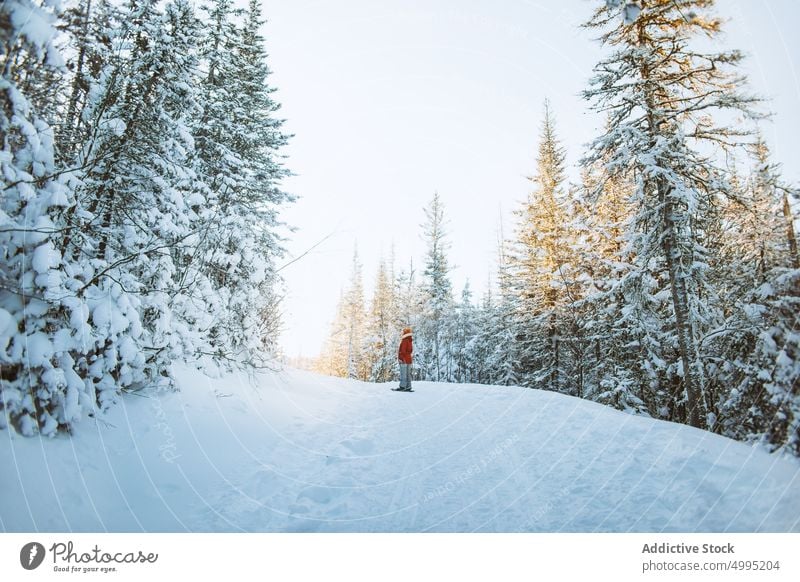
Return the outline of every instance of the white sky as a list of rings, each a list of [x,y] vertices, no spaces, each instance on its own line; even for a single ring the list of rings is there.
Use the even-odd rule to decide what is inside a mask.
[[[526,176],[533,172],[543,99],[549,97],[573,179],[578,178],[574,167],[588,141],[598,134],[598,120],[577,94],[585,88],[600,51],[590,32],[578,28],[600,0],[444,0],[426,1],[346,0],[264,0],[267,48],[287,130],[296,135],[287,149],[288,165],[297,175],[286,182],[287,189],[302,198],[283,213],[284,220],[298,228],[286,246],[295,257],[327,235],[333,235],[313,252],[282,271],[286,284],[284,348],[288,355],[315,356],[327,334],[339,294],[348,281],[356,241],[369,291],[380,258],[395,244],[398,263],[421,265],[424,254],[420,225],[424,221],[423,208],[438,189],[449,223],[454,288],[458,294],[468,278],[478,298],[494,268],[498,227],[502,213],[507,236],[512,230],[511,214],[528,191]],[[797,158],[800,135],[800,79],[795,61],[800,54],[800,4],[795,0],[718,0],[717,13],[730,19],[723,45],[744,50],[749,57],[745,67],[754,90],[773,99],[774,121],[765,126],[765,134],[788,180],[800,182]]]

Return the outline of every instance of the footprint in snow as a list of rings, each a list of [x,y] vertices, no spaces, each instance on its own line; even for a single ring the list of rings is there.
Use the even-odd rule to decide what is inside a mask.
[[[298,496],[298,501],[301,501],[305,499],[318,504],[328,504],[333,499],[335,490],[332,488],[324,486],[311,486],[301,491]]]
[[[368,455],[374,450],[374,442],[369,438],[361,436],[351,436],[338,444],[326,459],[326,465],[332,465],[347,462],[352,462]]]
[[[371,439],[363,437],[357,437],[353,438],[347,439],[340,443],[340,446],[351,453],[357,455],[365,455],[369,453],[373,450],[373,443]]]
[[[348,515],[349,505],[343,497],[348,490],[323,486],[311,486],[304,489],[299,493],[295,502],[289,505],[288,509],[292,517],[301,519],[324,520]],[[300,531],[313,531],[318,529],[319,523],[313,524],[305,524]]]

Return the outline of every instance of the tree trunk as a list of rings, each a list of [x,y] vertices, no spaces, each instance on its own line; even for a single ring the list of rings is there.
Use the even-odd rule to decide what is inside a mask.
[[[674,209],[669,197],[668,186],[659,179],[658,186],[659,199],[663,205],[663,225],[662,244],[669,275],[672,299],[680,357],[683,369],[683,382],[687,400],[687,419],[690,425],[699,428],[706,428],[705,409],[703,395],[703,374],[697,350],[689,308],[688,293],[684,274],[680,262],[680,251],[677,246],[674,219]]]
[[[434,347],[435,351],[434,358],[435,356],[436,376],[436,381],[439,382],[440,380],[440,368],[439,345],[439,323],[437,318],[435,330],[434,341]]]
[[[600,340],[596,338],[595,343],[595,348],[594,352],[595,358],[595,366],[594,368],[595,372],[593,381],[599,393],[599,391],[602,379],[602,375],[601,370],[602,366],[601,351],[601,347]]]
[[[88,29],[91,16],[92,1],[88,0],[86,6],[83,16],[82,41],[78,50],[71,93],[68,104],[67,112],[63,130],[62,145],[63,143],[70,155],[74,152],[73,142],[77,131],[76,122],[78,101],[81,94],[88,91],[88,83],[84,88],[81,83],[86,83],[84,77],[84,65],[86,50],[87,39],[89,34]]]
[[[559,379],[560,357],[560,343],[557,337],[554,341],[554,353],[555,357],[553,375],[553,381],[554,391],[559,392],[560,377]]]
[[[794,225],[794,218],[793,218],[787,192],[784,190],[783,197],[783,213],[786,221],[787,237],[789,247],[791,264],[794,269],[800,269],[800,257],[798,254],[798,249]]]
[[[695,340],[689,307],[688,292],[681,262],[681,251],[676,241],[675,211],[671,198],[671,188],[661,176],[655,179],[655,185],[658,201],[662,208],[662,246],[669,275],[672,300],[680,358],[683,369],[683,382],[687,400],[686,405],[687,419],[690,425],[699,428],[705,428],[706,423],[703,396],[703,373]],[[656,89],[652,81],[651,70],[647,64],[642,64],[640,71],[642,80],[645,81],[645,106],[647,118],[647,127],[652,146],[663,135],[664,129],[660,113],[662,107],[657,106]],[[639,24],[639,45],[643,47],[648,45],[644,26],[640,19]],[[670,167],[660,160],[656,163],[661,167]]]

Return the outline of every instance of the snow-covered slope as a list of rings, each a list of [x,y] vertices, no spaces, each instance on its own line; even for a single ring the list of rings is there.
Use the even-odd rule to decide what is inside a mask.
[[[25,438],[0,430],[0,529],[7,531],[703,531],[800,531],[800,463],[685,426],[628,415],[593,403],[548,392],[515,388],[416,382],[414,394],[391,392],[388,386],[323,377],[299,371],[264,374],[252,382],[242,375],[213,380],[187,369],[179,370],[181,392],[157,398],[128,395],[100,421],[84,420],[72,438]]]

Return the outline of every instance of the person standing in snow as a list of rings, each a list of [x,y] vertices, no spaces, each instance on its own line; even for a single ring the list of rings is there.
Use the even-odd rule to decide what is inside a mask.
[[[413,349],[412,342],[412,329],[406,326],[403,330],[399,347],[398,354],[400,373],[400,386],[398,390],[411,391],[411,375],[412,353]]]

